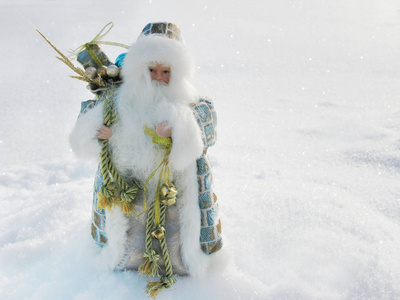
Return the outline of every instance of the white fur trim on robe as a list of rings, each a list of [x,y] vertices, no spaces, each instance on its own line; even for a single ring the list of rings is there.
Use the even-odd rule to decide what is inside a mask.
[[[190,275],[196,277],[204,277],[209,261],[209,256],[202,252],[200,245],[200,229],[201,221],[200,211],[198,203],[198,193],[197,170],[196,162],[195,160],[182,172],[178,182],[179,182],[178,191],[182,192],[182,197],[178,200],[177,204],[179,208],[180,216],[181,236],[181,252],[183,263],[188,270]]]
[[[203,278],[207,273],[216,271],[220,272],[224,270],[231,264],[232,258],[231,253],[224,248],[215,253],[209,254],[205,254],[200,247],[201,216],[198,201],[197,165],[195,159],[178,177],[179,186],[177,186],[179,192],[183,194],[181,198],[178,198],[177,204],[179,208],[180,216],[181,236],[181,252],[183,263],[188,270],[190,275],[197,278]]]
[[[100,268],[109,269],[113,269],[122,267],[128,257],[129,252],[128,251],[126,243],[126,234],[129,227],[129,222],[127,217],[123,213],[120,206],[115,206],[112,211],[106,210],[106,218],[107,222],[106,231],[108,239],[107,244],[96,258],[96,263]]]
[[[70,144],[74,153],[80,158],[89,158],[99,160],[99,156],[101,151],[101,144],[97,137],[97,131],[103,123],[103,103],[98,103],[94,108],[79,116],[75,125],[70,135]]]
[[[172,129],[172,148],[169,156],[170,166],[173,169],[177,171],[182,171],[197,159],[200,158],[204,148],[201,135],[201,130],[196,121],[192,110],[189,106],[183,105],[177,105],[174,107],[165,102],[161,102],[157,107],[155,113],[159,115],[158,119],[162,120],[163,117],[168,119],[165,120]]]

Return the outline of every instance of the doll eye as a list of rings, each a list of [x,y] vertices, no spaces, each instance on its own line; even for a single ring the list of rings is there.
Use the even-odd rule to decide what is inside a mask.
[[[171,72],[167,70],[164,70],[163,73],[165,74],[169,74]]]
[[[149,68],[149,71],[152,72],[155,70],[153,68]]]

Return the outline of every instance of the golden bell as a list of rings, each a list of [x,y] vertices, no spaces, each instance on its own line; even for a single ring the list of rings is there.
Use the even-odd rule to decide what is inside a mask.
[[[164,205],[171,206],[175,204],[176,202],[176,197],[173,198],[160,200],[162,201],[160,202]]]
[[[163,226],[159,226],[151,233],[153,237],[159,240],[164,238],[165,234],[165,228]]]
[[[172,199],[176,198],[176,196],[178,192],[174,186],[172,184],[164,183],[161,187],[160,192],[160,196],[162,200],[168,199]]]

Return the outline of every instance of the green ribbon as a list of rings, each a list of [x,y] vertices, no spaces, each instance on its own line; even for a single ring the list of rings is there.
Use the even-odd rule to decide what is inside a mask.
[[[172,145],[172,139],[170,138],[161,137],[153,130],[145,126],[144,132],[152,137],[152,141],[154,144],[158,144],[162,146],[167,150],[162,161],[160,164],[152,173],[147,179],[144,184],[144,203],[143,212],[147,210],[147,203],[146,188],[147,184],[161,167],[160,175],[158,180],[155,205],[155,226],[158,226],[160,218],[160,193],[161,181],[164,175],[164,181],[170,182],[171,173],[168,166],[169,162],[169,155],[171,151]]]
[[[106,41],[102,41],[103,37],[108,34],[108,32],[112,29],[114,25],[113,22],[110,22],[104,26],[100,31],[91,41],[80,46],[76,49],[73,52],[73,56],[77,56],[78,54],[84,50],[87,50],[91,56],[100,67],[102,64],[101,62],[94,53],[90,46],[92,45],[103,44],[122,47],[127,49],[131,48],[127,45],[120,43]],[[107,29],[105,28],[110,27]]]
[[[152,142],[155,144],[157,144],[165,146],[167,149],[171,147],[172,146],[172,142],[171,138],[162,137],[157,134],[156,131],[153,130],[148,128],[149,127],[145,127],[144,130],[144,132],[152,137]]]

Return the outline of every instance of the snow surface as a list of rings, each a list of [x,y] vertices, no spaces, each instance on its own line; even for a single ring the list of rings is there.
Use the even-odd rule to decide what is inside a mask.
[[[331,1],[309,0],[202,0],[196,1],[174,0],[127,1],[117,0],[2,0],[0,4],[2,88],[0,119],[0,299],[145,299],[143,292],[146,281],[133,272],[116,273],[96,268],[93,259],[97,251],[89,234],[92,180],[97,164],[77,160],[69,149],[68,136],[74,123],[82,101],[92,97],[83,83],[68,77],[72,72],[54,57],[55,53],[33,29],[38,28],[64,53],[90,40],[110,20],[116,24],[105,40],[131,44],[147,22],[164,20],[171,21],[181,26],[187,45],[194,51],[198,66],[196,86],[214,100],[219,114],[219,141],[209,152],[215,168],[215,180],[227,245],[233,253],[235,266],[223,275],[217,272],[210,278],[199,282],[190,278],[179,278],[176,285],[160,295],[158,299],[400,299],[400,187],[400,98],[400,2],[393,0],[339,0]],[[113,60],[123,49],[104,45],[104,49]]]

